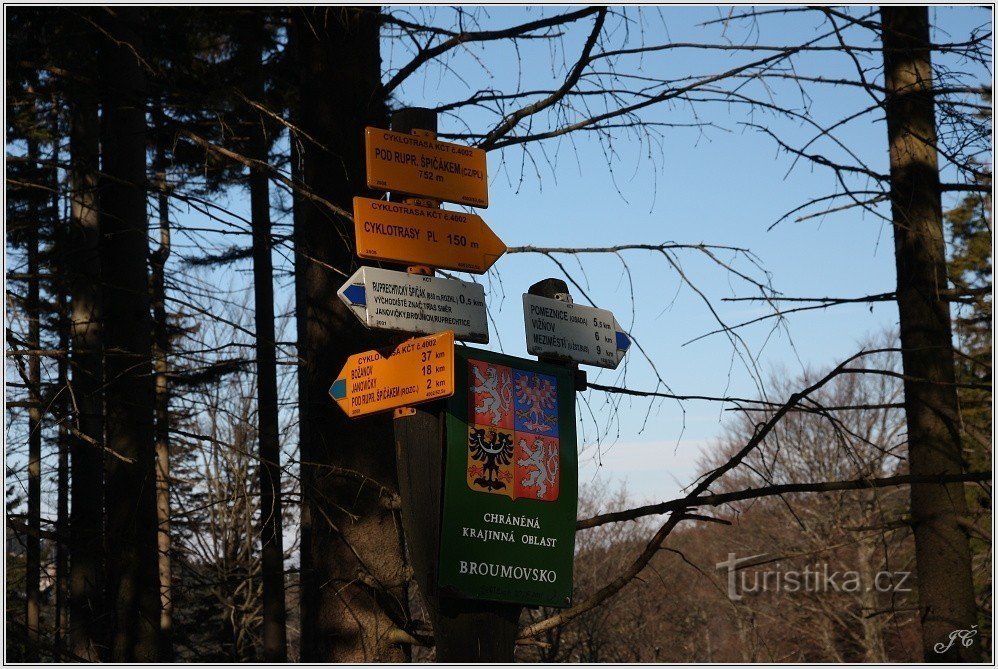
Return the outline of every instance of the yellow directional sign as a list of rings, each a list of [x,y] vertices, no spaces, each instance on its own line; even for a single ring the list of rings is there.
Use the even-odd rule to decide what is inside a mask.
[[[405,263],[418,263],[440,268],[484,274],[506,250],[506,246],[478,215],[425,207],[412,204],[354,197],[354,219],[357,244],[357,253],[360,257]]]
[[[398,132],[368,127],[366,131],[366,157],[367,185],[371,188],[393,191],[479,207],[488,207],[487,163],[485,151],[481,149]]]
[[[438,334],[408,340],[397,347],[390,357],[384,357],[378,350],[351,355],[328,392],[345,413],[351,418],[451,396],[454,392],[454,334],[450,330]]]

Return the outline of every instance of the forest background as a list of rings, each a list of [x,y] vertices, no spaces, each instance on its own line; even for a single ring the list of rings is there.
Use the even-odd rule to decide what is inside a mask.
[[[726,465],[788,399],[864,349],[863,364],[892,374],[835,376],[813,398],[840,413],[797,412],[776,421],[767,439],[709,492],[766,486],[904,476],[908,467],[890,191],[882,26],[877,8],[385,8],[310,10],[7,8],[7,591],[8,659],[346,660],[432,658],[428,616],[400,558],[374,568],[374,585],[350,565],[318,569],[365,601],[356,623],[344,622],[344,608],[300,581],[323,543],[303,528],[302,505],[357,528],[334,533],[371,551],[395,542],[392,467],[347,457],[315,458],[317,434],[338,432],[320,408],[304,428],[301,406],[314,406],[336,356],[375,345],[357,325],[341,338],[301,326],[351,265],[328,237],[358,189],[356,129],[409,105],[437,109],[441,138],[489,148],[490,208],[480,213],[512,249],[486,276],[493,350],[524,355],[520,294],[541,277],[566,277],[576,300],[612,310],[638,344],[618,371],[593,371],[580,403],[581,519],[685,496],[699,475]],[[762,553],[785,570],[818,563],[863,573],[915,571],[908,488],[792,495],[722,506],[716,518],[689,518],[612,596],[600,597],[657,534],[649,510],[579,533],[576,599],[599,604],[553,626],[554,610],[526,610],[517,658],[560,661],[910,660],[922,657],[917,592],[767,593],[731,600],[719,562]],[[990,619],[990,467],[991,235],[991,15],[970,6],[929,9],[938,147],[963,422],[967,491],[975,598],[981,621]],[[145,495],[116,440],[160,469],[158,501]],[[265,492],[280,470],[280,571],[274,571],[273,501]],[[316,460],[340,467],[335,485],[302,489]],[[310,359],[300,341],[341,343],[336,355]],[[156,618],[156,631],[123,623],[130,606]],[[113,528],[150,522],[153,531],[117,539]],[[114,501],[139,498],[138,515],[116,517]],[[141,426],[122,408],[145,392]],[[119,600],[125,581],[148,595],[132,604]],[[358,480],[379,492],[355,508]],[[978,647],[990,654],[990,628],[982,623]],[[156,575],[139,566],[154,548]],[[136,552],[113,556],[118,539]]]

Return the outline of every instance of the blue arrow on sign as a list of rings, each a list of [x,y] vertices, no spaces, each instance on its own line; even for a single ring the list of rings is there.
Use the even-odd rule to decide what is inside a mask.
[[[343,292],[344,297],[352,304],[357,305],[367,305],[365,285],[361,284],[352,284],[346,288]]]
[[[336,380],[332,385],[329,391],[330,395],[335,399],[343,399],[346,395],[346,378],[342,378]]]
[[[627,351],[630,345],[631,345],[631,341],[627,335],[622,332],[618,331],[615,333],[616,337],[616,345],[618,350],[623,351]]]

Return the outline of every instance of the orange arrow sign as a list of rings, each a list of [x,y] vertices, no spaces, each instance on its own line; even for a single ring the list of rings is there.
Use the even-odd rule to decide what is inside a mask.
[[[350,356],[328,392],[345,413],[351,418],[451,396],[454,392],[454,334],[450,330],[435,335],[411,339],[399,345],[387,359],[379,351],[369,351]]]
[[[474,273],[485,273],[506,251],[507,247],[479,216],[404,203],[354,197],[354,219],[357,244],[357,253],[360,257],[405,263],[418,263],[440,268],[459,270]]]
[[[487,154],[481,149],[398,132],[368,127],[366,131],[366,166],[368,187],[383,190],[394,191],[479,207],[488,207]]]

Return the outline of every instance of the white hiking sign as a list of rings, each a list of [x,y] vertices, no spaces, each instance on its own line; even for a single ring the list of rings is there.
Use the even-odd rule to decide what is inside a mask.
[[[484,289],[483,285],[457,280],[418,275],[365,266],[357,270],[336,293],[366,327],[426,335],[453,330],[455,339],[483,343],[489,340]]]
[[[617,367],[631,344],[630,338],[623,332],[610,311],[526,293],[523,298],[527,351],[533,355],[542,355],[612,369]]]

